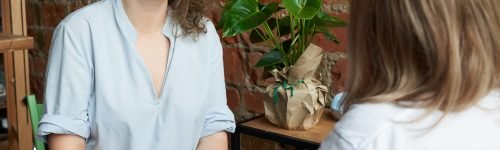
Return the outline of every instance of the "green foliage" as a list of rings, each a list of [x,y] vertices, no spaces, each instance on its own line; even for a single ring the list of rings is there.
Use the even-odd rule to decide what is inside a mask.
[[[263,67],[278,64],[283,62],[283,58],[281,54],[278,50],[271,50],[271,51],[265,54],[255,66],[258,67]]]
[[[224,31],[223,36],[233,36],[254,28],[263,23],[273,14],[278,7],[278,3],[271,3],[260,8],[258,3],[254,0],[238,0],[233,2],[230,9],[228,9],[228,15],[224,14],[224,23],[225,21],[224,27]]]
[[[282,0],[282,2],[285,7],[295,18],[302,19],[311,19],[319,12],[322,5],[322,0]]]
[[[340,43],[336,37],[331,33],[329,29],[335,27],[345,27],[347,23],[335,17],[331,16],[326,13],[321,11],[322,0],[284,0],[280,3],[276,3],[261,4],[256,0],[229,0],[225,7],[221,21],[218,26],[223,28],[223,37],[234,36],[246,32],[250,32],[250,41],[254,43],[267,42],[271,45],[274,45],[274,48],[262,57],[255,67],[263,67],[267,69],[280,69],[293,65],[302,54],[309,44],[315,34],[322,34],[330,40],[336,43]]]
[[[325,27],[344,27],[348,24],[347,23],[336,17],[328,15],[327,13],[323,12],[319,12],[315,17],[313,21],[318,25],[316,26]]]

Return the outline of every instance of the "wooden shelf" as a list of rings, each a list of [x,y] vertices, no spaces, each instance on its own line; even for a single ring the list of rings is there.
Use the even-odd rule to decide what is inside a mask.
[[[311,129],[305,131],[301,131],[289,130],[278,127],[269,122],[263,115],[258,116],[251,119],[243,122],[237,125],[236,132],[231,135],[231,145],[236,145],[232,148],[235,150],[239,150],[240,140],[240,134],[257,137],[281,143],[289,145],[294,146],[298,149],[317,149],[322,141],[324,140],[335,126],[336,121],[330,111],[327,108],[324,112],[321,119],[315,127]]]
[[[8,34],[0,34],[0,53],[3,53],[9,50],[19,50],[30,49],[34,48],[34,42],[33,38],[28,36],[24,36]]]

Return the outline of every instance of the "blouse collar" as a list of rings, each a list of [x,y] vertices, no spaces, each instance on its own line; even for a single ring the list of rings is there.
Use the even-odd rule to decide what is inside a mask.
[[[115,18],[121,32],[126,36],[125,38],[131,42],[134,44],[137,38],[137,32],[135,28],[127,16],[122,4],[122,0],[114,0],[113,7]],[[174,12],[169,9],[167,15],[166,21],[163,26],[162,31],[163,35],[164,35],[169,38],[175,38],[174,33],[177,33],[177,25],[173,22],[172,15],[170,15]]]

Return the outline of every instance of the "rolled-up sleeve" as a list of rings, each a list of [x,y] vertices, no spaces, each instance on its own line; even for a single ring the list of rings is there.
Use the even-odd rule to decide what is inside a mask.
[[[207,112],[205,116],[205,121],[204,128],[202,133],[202,137],[208,136],[214,134],[218,132],[224,131],[233,133],[235,130],[235,125],[234,116],[232,112],[227,105],[226,90],[225,86],[224,73],[223,60],[222,51],[222,47],[219,41],[217,41],[213,49],[211,49],[212,53],[211,71],[210,76],[211,77],[210,82],[210,95],[209,97],[210,105]]]
[[[88,111],[89,100],[91,99],[93,83],[93,73],[88,52],[88,47],[85,35],[79,33],[86,29],[82,24],[76,25],[67,24],[63,21],[54,31],[51,49],[49,59],[46,77],[45,98],[45,113],[40,122],[37,137],[45,141],[45,136],[51,134],[68,134],[77,135],[87,139],[90,135]]]

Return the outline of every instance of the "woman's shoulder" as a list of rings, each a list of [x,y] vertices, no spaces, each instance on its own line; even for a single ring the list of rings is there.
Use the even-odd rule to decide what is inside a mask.
[[[346,113],[336,125],[335,131],[340,137],[356,146],[355,147],[364,145],[366,144],[379,133],[388,128],[394,123],[394,119],[399,117],[407,111],[406,109],[390,103],[371,103],[367,104],[359,104],[351,106],[350,110]]]
[[[474,135],[479,135],[493,137],[497,138],[500,127],[498,123],[500,114],[500,90],[496,90],[487,95],[475,106],[463,111],[444,115],[441,111],[428,112],[428,110],[423,108],[414,108],[388,103],[361,104],[353,105],[337,124],[334,133],[355,148],[362,149],[368,147],[387,146],[395,143],[402,144],[418,144],[417,139],[421,142],[432,143],[432,140],[441,141],[454,141],[452,140],[442,140],[448,138],[457,141],[466,141]],[[466,138],[452,136],[457,133],[468,134],[472,136]],[[491,141],[489,145],[494,145]],[[473,141],[469,139],[469,143]]]
[[[200,33],[199,36],[200,40],[205,41],[210,43],[218,41],[216,42],[218,42],[220,38],[218,34],[217,30],[214,24],[210,18],[204,17],[202,21],[203,25],[205,28],[205,32]]]
[[[110,0],[101,0],[103,1],[98,1],[85,6],[76,10],[68,15],[61,21],[60,25],[64,25],[65,27],[72,28],[81,28],[84,26],[88,26],[90,22],[95,22],[95,20],[103,20],[99,18],[102,18],[108,16],[112,13],[112,6]]]

